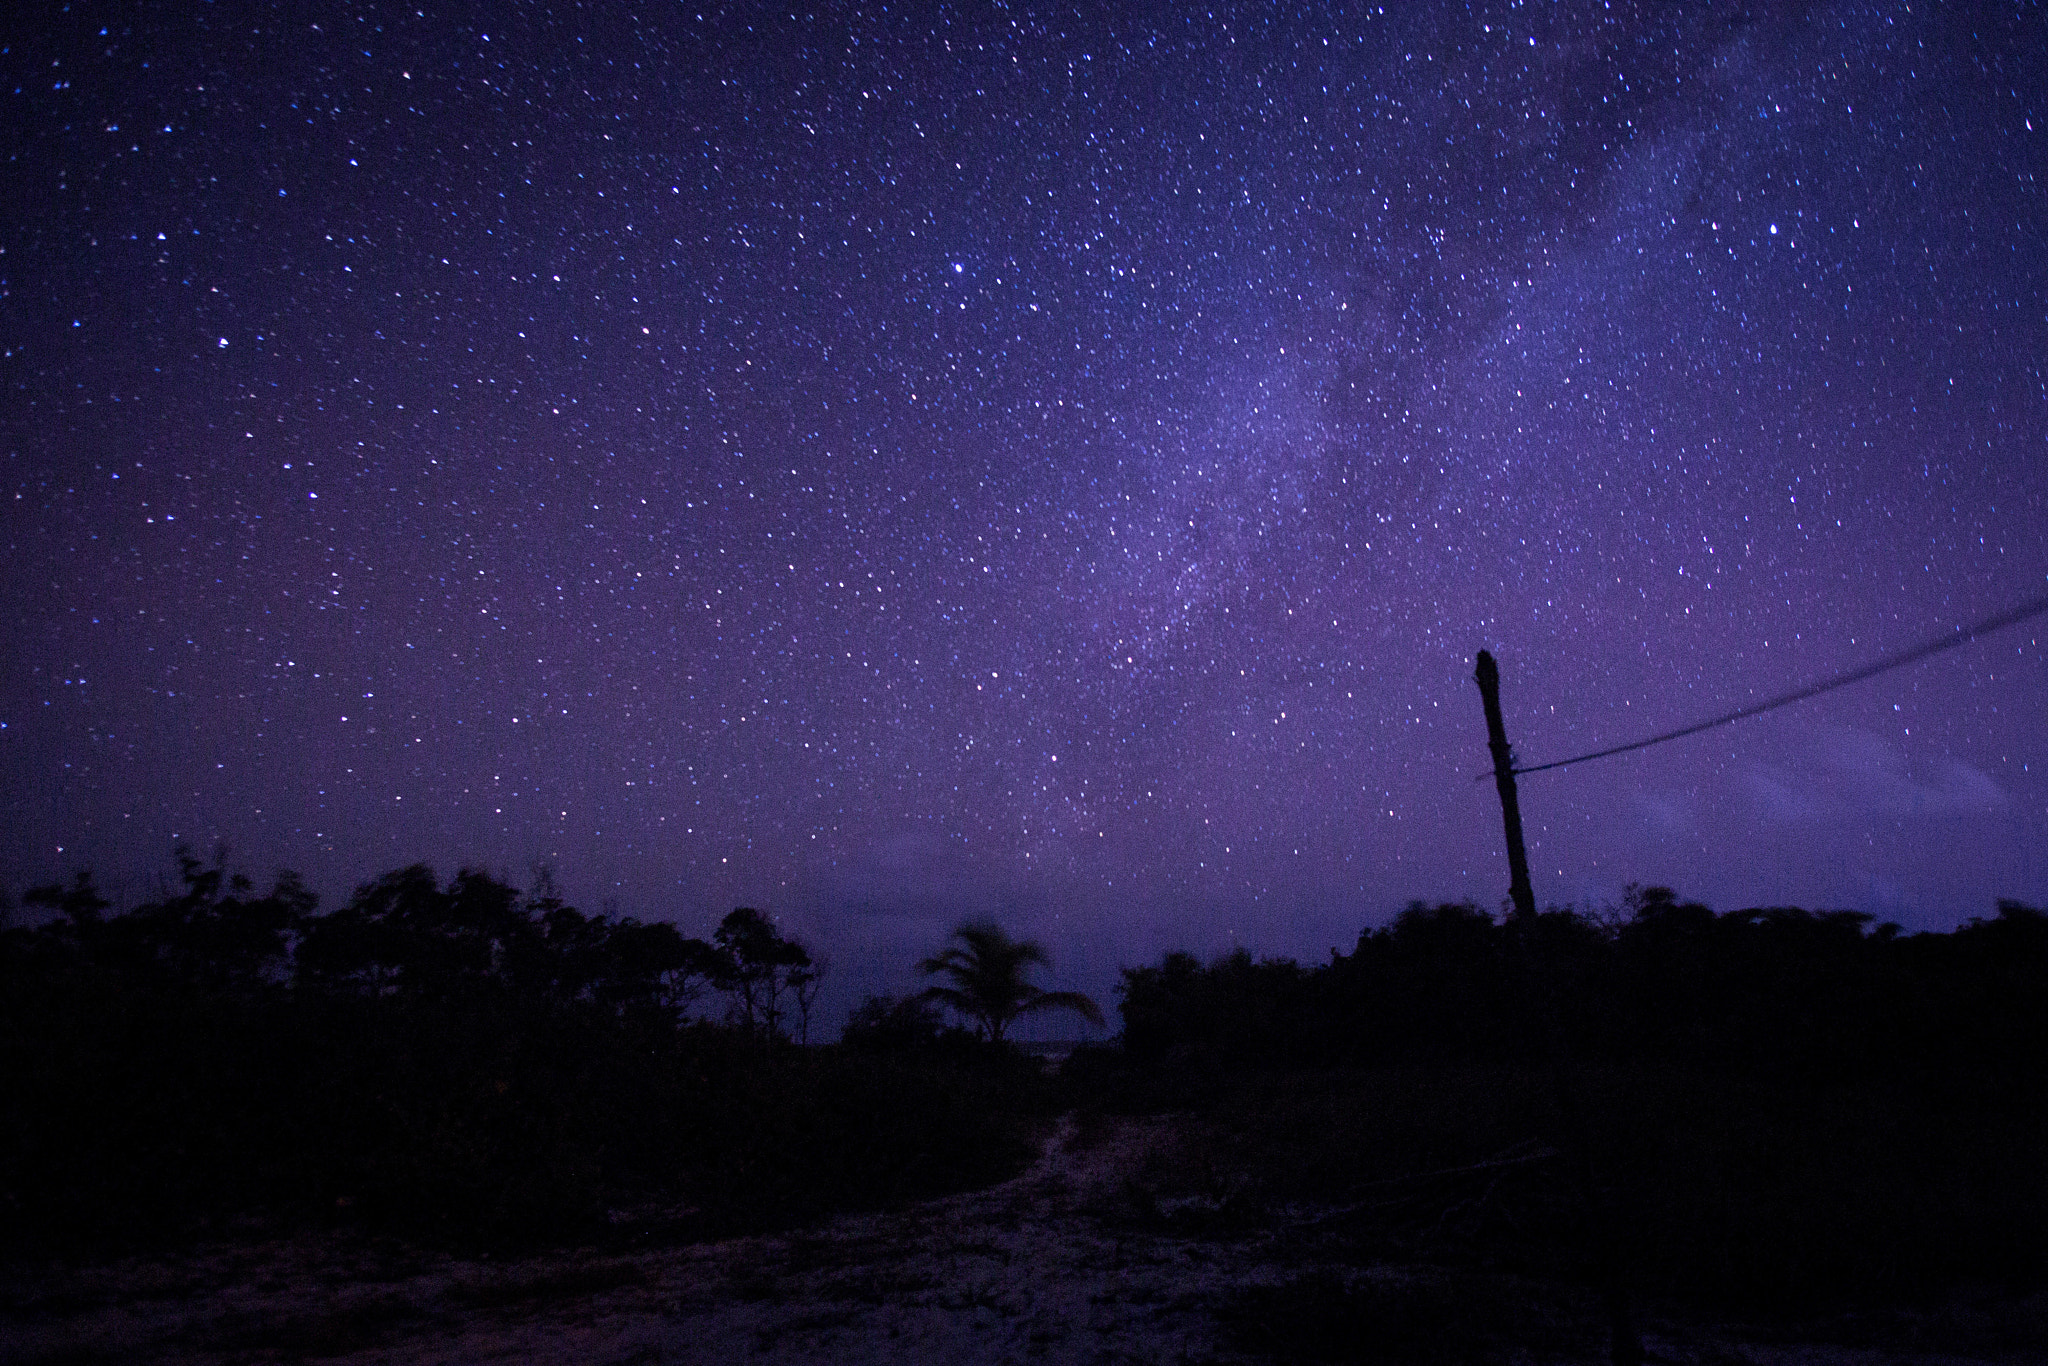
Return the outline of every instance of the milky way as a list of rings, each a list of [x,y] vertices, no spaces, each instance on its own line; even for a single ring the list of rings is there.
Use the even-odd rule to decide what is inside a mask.
[[[303,874],[329,897],[404,862],[556,870],[573,896],[700,931],[734,904],[764,906],[836,957],[843,985],[892,982],[959,917],[988,912],[1042,938],[1083,986],[1169,946],[1321,955],[1416,897],[1499,903],[1506,879],[1471,660],[1496,652],[1518,752],[1537,763],[1725,712],[2041,595],[2048,578],[2048,23],[2037,6],[1495,5],[1138,14],[909,7],[896,14],[544,8],[142,7],[119,23],[70,12],[11,40],[3,281],[8,649],[0,696],[11,888],[89,866],[130,901],[153,890],[177,843]],[[1539,899],[1596,907],[1654,881],[1717,905],[1849,906],[1924,928],[2048,894],[2048,626],[2040,620],[1754,722],[1523,782]]]

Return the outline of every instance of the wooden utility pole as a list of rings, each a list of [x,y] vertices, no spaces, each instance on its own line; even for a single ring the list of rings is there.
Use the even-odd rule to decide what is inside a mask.
[[[1475,677],[1482,696],[1495,781],[1502,809],[1510,867],[1510,894],[1517,920],[1526,925],[1533,923],[1536,912],[1526,855],[1511,746],[1506,738],[1499,698],[1499,675],[1496,663],[1489,651],[1479,651]]]
[[[1499,699],[1499,671],[1489,651],[1478,652],[1475,678],[1482,695],[1495,780],[1501,807],[1510,868],[1510,897],[1514,908],[1509,936],[1519,949],[1524,1000],[1551,1070],[1564,1141],[1595,1244],[1595,1259],[1610,1323],[1610,1358],[1615,1366],[1641,1366],[1644,1357],[1623,1272],[1614,1220],[1594,1174],[1589,1137],[1558,1024],[1552,996],[1535,963],[1537,918],[1527,859],[1511,747],[1506,737]]]

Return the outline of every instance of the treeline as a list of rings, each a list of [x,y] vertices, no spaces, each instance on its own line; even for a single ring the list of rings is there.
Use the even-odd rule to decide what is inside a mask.
[[[1575,1056],[1839,1079],[1845,1076],[2038,1068],[2048,1055],[2048,915],[2012,900],[1950,933],[1905,934],[1860,912],[1767,908],[1718,914],[1663,887],[1631,890],[1619,914],[1599,918],[1567,909],[1543,912],[1526,936],[1469,903],[1412,904],[1387,927],[1362,933],[1352,951],[1310,968],[1284,959],[1255,960],[1242,951],[1206,964],[1183,952],[1122,975],[1123,1054],[1148,1069],[1374,1065],[1390,1061],[1526,1062],[1537,1057],[1547,1021]]]
[[[266,890],[184,853],[175,892],[116,915],[86,876],[23,897],[49,919],[0,932],[0,1065],[10,1118],[0,1130],[0,1232],[15,1249],[104,1249],[255,1221],[339,1221],[461,1241],[496,1242],[654,1230],[689,1233],[756,1227],[993,1180],[1027,1156],[1026,1125],[1041,1102],[1028,1066],[994,1049],[805,1049],[823,966],[758,911],[735,910],[707,941],[627,917],[585,914],[564,902],[544,875],[527,893],[471,869],[442,882],[420,865],[380,876],[330,914],[288,873]]]
[[[109,905],[84,872],[71,884],[31,888],[24,904],[57,913],[41,930],[9,934],[10,962],[51,975],[88,967],[115,972],[130,982],[181,983],[229,994],[282,985],[375,997],[433,999],[493,990],[538,1007],[588,1006],[611,1018],[682,1019],[710,989],[725,994],[727,1021],[747,1033],[807,1036],[822,970],[802,943],[783,937],[760,911],[740,907],[723,920],[710,941],[685,937],[672,925],[582,912],[562,901],[546,868],[529,894],[476,870],[463,870],[443,886],[425,864],[391,872],[357,889],[349,904],[325,916],[295,874],[282,873],[268,892],[258,896],[249,878],[179,852],[182,891],[108,919]]]
[[[2010,900],[1950,933],[1908,934],[1858,913],[1766,908],[1720,914],[1653,886],[1605,916],[1551,910],[1524,929],[1466,904],[1416,905],[1315,966],[1236,954],[1205,963],[1183,953],[1123,973],[1119,1046],[1077,1054],[1069,1073],[1110,1105],[1211,1115],[1267,1199],[1354,1201],[1370,1211],[1349,1224],[1370,1245],[1358,1255],[1450,1256],[1545,1270],[1584,1268],[1579,1205],[1557,1161],[1491,1160],[1573,1140],[1560,1120],[1553,1057],[1581,1098],[1596,1172],[1617,1208],[1627,1264],[1646,1290],[1751,1310],[1802,1312],[1838,1305],[1889,1306],[1960,1283],[2038,1286],[2048,1266],[2048,980],[2048,914]],[[1409,1186],[1413,1173],[1469,1168],[1477,1175]]]

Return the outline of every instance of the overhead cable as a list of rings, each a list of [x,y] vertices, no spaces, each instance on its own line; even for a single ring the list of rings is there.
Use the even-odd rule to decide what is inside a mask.
[[[1832,691],[1916,662],[1967,643],[1979,637],[2048,612],[2048,596],[2021,605],[1908,650],[1764,701],[1708,720],[1633,742],[1554,762],[1513,769],[1516,774],[1535,773],[1635,751],[1751,717]]]

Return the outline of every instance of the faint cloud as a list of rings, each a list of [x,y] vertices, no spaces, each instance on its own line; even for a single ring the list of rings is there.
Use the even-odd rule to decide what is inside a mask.
[[[1692,834],[1698,829],[1697,822],[1687,802],[1672,794],[1638,792],[1632,794],[1635,806],[1651,825],[1666,835]]]
[[[1000,880],[995,871],[970,852],[961,840],[937,831],[912,829],[882,833],[858,846],[853,856],[840,862],[821,877],[820,896],[836,915],[922,922],[942,922],[987,912],[991,890]]]
[[[1914,763],[1903,746],[1873,732],[1842,727],[1820,733],[1795,764],[1752,764],[1742,776],[1742,784],[1765,817],[1783,822],[1844,815],[1943,816],[1998,810],[2010,804],[2007,795],[1989,775],[1973,765],[1949,756]]]
[[[1935,815],[1999,809],[2008,803],[2005,794],[1985,772],[1954,758],[1945,757],[1916,771],[1898,745],[1869,731],[1844,730],[1831,733],[1824,741],[1826,763],[1845,794],[1861,808],[1906,815]]]
[[[1818,796],[1809,777],[1773,766],[1756,765],[1743,775],[1743,784],[1764,817],[1779,821],[1794,821],[1812,818],[1821,815],[1825,804]]]
[[[877,869],[890,872],[909,872],[927,868],[936,862],[945,849],[945,840],[929,832],[917,831],[902,833],[883,839],[871,850],[871,861]]]

